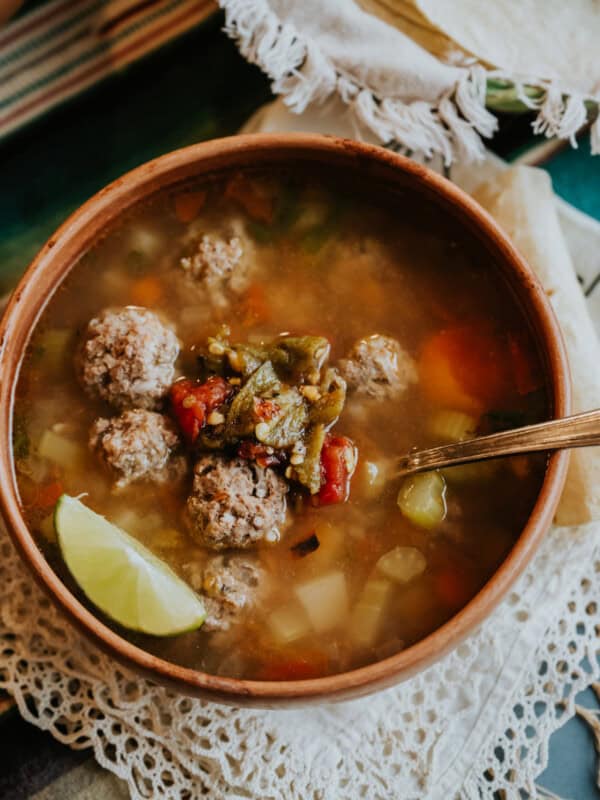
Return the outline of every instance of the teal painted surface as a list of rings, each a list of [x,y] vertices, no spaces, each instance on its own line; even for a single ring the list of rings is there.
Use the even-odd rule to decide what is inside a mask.
[[[262,74],[243,60],[232,43],[219,31],[223,20],[218,15],[198,29],[85,96],[76,99],[0,145],[0,294],[12,284],[44,242],[71,211],[110,181],[132,168],[160,154],[194,142],[235,133],[245,119],[270,96],[267,82]]]
[[[576,716],[568,722],[551,737],[549,751],[549,765],[539,778],[540,785],[548,788],[566,800],[599,800],[600,792],[596,784],[598,763],[589,726]],[[600,156],[590,157],[589,144],[585,139],[576,150],[566,149],[555,155],[545,168],[551,175],[555,191],[564,199],[588,214],[600,220]],[[598,707],[594,693],[590,689],[577,697],[579,704],[592,708]]]
[[[600,156],[591,157],[589,153],[589,142],[587,138],[579,144],[578,149],[566,148],[553,157],[547,168],[552,177],[555,191],[562,197],[576,207],[595,218],[600,219]]]
[[[549,765],[539,778],[538,784],[549,789],[565,800],[598,800],[600,793],[596,783],[598,768],[598,761],[595,751],[590,727],[577,716],[569,721],[551,737],[549,748]],[[598,705],[592,689],[578,694],[577,700],[580,705],[596,709]]]

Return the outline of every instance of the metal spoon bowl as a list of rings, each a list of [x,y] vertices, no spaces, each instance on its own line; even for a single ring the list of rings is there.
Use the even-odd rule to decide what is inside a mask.
[[[413,452],[399,458],[397,465],[397,474],[402,477],[416,473],[504,456],[540,451],[600,445],[600,409],[546,422],[539,423],[446,445]]]

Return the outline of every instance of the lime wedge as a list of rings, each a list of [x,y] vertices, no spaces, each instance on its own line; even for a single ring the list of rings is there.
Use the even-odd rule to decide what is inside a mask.
[[[205,609],[199,596],[164,563],[142,544],[73,497],[62,495],[57,502],[54,519],[59,545],[65,562],[74,578],[89,600],[105,613],[126,628],[157,636],[170,636],[197,629],[205,620]]]

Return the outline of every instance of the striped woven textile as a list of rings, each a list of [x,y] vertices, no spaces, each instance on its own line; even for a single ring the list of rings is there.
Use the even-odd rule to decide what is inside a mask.
[[[37,7],[0,29],[0,139],[177,37],[208,17],[217,8],[212,0],[52,0]]]

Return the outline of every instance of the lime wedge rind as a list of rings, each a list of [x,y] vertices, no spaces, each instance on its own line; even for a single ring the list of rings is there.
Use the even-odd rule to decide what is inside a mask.
[[[86,506],[78,499],[63,494],[57,503],[54,518],[59,546],[64,560],[73,577],[88,599],[104,613],[127,629],[157,636],[175,636],[201,627],[206,615],[201,599],[171,568],[137,540]]]

